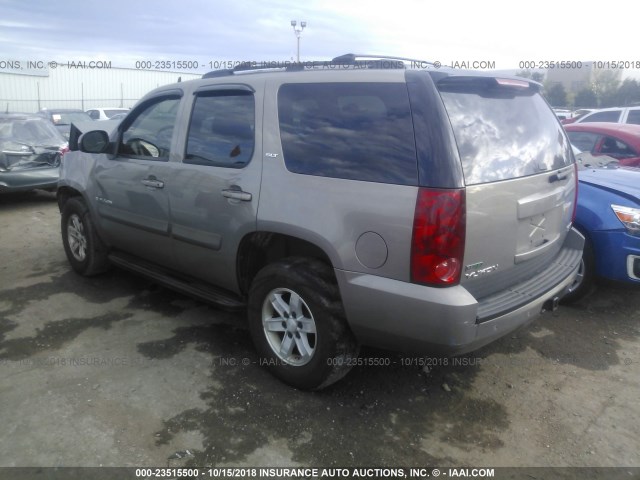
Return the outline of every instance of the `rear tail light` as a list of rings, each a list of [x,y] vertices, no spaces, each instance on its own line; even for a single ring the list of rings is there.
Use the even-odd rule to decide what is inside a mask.
[[[529,82],[522,80],[503,78],[497,78],[495,79],[497,83],[497,84],[501,86],[521,88],[529,88],[530,85]]]
[[[464,253],[466,216],[464,189],[446,190],[419,188],[414,216],[411,258],[411,282],[434,286],[449,286],[459,284]]]

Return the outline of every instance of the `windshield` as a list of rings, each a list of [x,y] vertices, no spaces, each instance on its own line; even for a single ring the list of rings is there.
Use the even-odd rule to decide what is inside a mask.
[[[565,167],[573,162],[569,142],[553,112],[540,95],[532,88],[500,87],[494,79],[482,78],[478,80],[450,81],[438,86],[452,125],[462,162],[466,185],[474,185],[527,176]]]

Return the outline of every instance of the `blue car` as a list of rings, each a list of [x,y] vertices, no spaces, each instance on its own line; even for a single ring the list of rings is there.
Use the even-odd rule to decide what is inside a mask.
[[[640,285],[640,168],[620,167],[613,162],[608,164],[596,161],[591,164],[578,154],[579,176],[579,188],[576,218],[574,225],[586,238],[582,264],[577,278],[569,293],[562,299],[566,304],[580,299],[590,291],[594,281],[598,277],[611,280],[628,282]]]

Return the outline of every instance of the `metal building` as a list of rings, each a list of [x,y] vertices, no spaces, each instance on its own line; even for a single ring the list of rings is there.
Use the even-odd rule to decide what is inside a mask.
[[[22,61],[10,63],[0,70],[0,112],[21,112],[32,113],[44,108],[75,108],[86,110],[95,107],[119,107],[130,108],[144,95],[158,86],[177,82],[179,78],[183,81],[202,77],[201,75],[181,72],[170,72],[121,68],[110,68],[110,63],[93,62],[94,69],[83,63],[58,64],[53,69],[49,64],[35,65]]]

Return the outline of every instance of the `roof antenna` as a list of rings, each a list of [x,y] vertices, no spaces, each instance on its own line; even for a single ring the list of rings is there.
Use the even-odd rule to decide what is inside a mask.
[[[181,81],[181,75],[178,79],[178,83],[182,82]]]

